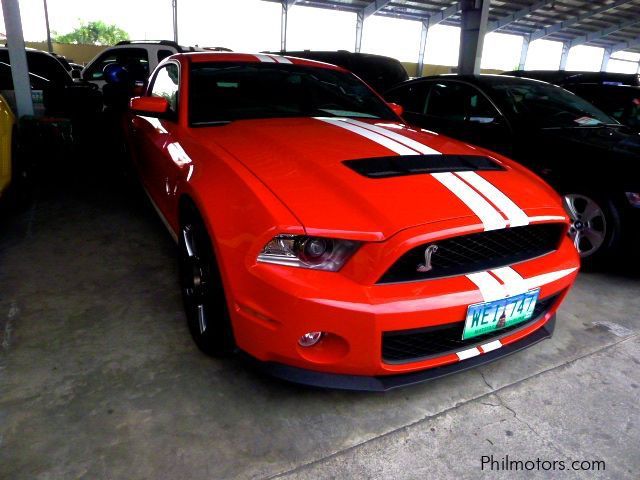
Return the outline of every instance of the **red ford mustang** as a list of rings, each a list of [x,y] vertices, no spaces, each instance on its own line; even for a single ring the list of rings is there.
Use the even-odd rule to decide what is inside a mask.
[[[396,110],[353,75],[338,67],[297,58],[229,53],[188,53],[171,56],[154,70],[145,96],[132,99],[128,130],[129,146],[144,187],[179,244],[182,291],[190,330],[199,348],[212,355],[238,351],[275,376],[311,385],[364,390],[384,390],[445,375],[494,360],[551,336],[557,309],[577,275],[580,260],[567,234],[568,219],[555,192],[528,170],[501,156],[434,133],[406,127]]]

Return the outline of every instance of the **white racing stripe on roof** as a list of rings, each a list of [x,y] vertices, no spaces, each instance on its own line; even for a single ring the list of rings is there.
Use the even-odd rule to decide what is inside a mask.
[[[275,55],[271,57],[278,63],[289,64],[293,63],[290,60],[284,57],[280,56],[275,56]]]
[[[255,57],[262,62],[271,63],[276,63],[276,60],[273,58],[267,55],[261,54],[254,54]]]
[[[496,269],[492,269],[491,272],[503,282],[507,295],[512,296],[527,292],[529,290],[526,283],[523,278],[523,277],[510,267],[504,267]]]
[[[500,190],[484,178],[474,171],[466,171],[464,172],[458,172],[455,174],[463,179],[475,188],[499,209],[504,213],[509,220],[511,227],[529,225],[529,219],[525,212]]]
[[[344,121],[361,127],[388,137],[401,143],[425,155],[437,155],[442,153],[417,141],[393,131],[376,125],[352,119],[345,119]]]
[[[500,213],[485,199],[462,180],[450,172],[440,172],[430,174],[453,193],[475,213],[484,225],[484,231],[506,228],[506,222]]]
[[[478,272],[464,275],[478,287],[483,298],[483,302],[487,302],[507,297],[506,288],[495,279],[489,272],[485,271],[483,272]]]
[[[418,152],[389,138],[374,132],[338,119],[321,117],[315,117],[317,120],[325,122],[355,133],[372,141],[400,155],[418,155]]]

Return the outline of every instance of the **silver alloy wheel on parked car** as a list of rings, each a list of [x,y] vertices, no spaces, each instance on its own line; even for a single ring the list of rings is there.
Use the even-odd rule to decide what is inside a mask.
[[[589,257],[598,251],[604,244],[607,232],[607,223],[604,211],[594,199],[580,194],[566,194],[564,197],[564,207],[571,219],[571,225],[569,230],[569,234],[577,250],[582,258]]]

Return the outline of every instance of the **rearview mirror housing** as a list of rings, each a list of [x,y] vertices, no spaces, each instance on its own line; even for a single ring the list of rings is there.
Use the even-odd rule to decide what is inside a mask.
[[[155,117],[160,117],[167,114],[169,109],[169,103],[165,98],[152,96],[146,96],[142,97],[133,97],[130,101],[130,110],[136,114]]]

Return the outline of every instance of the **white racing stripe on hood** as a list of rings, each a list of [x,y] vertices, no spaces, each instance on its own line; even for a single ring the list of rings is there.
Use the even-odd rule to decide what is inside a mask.
[[[473,171],[465,171],[463,172],[456,172],[456,175],[460,177],[476,189],[506,215],[509,220],[511,227],[529,225],[529,219],[525,212],[501,191],[488,181],[477,173]]]
[[[366,138],[400,155],[417,155],[420,153],[396,141],[384,136],[356,125],[351,124],[341,120],[333,118],[316,117],[316,119],[344,129],[350,131]]]
[[[507,223],[500,211],[508,218],[511,226],[524,225],[529,223],[528,217],[521,209],[503,193],[475,172],[460,172],[471,174],[464,177],[455,175],[449,171],[430,174],[463,202],[482,222],[485,231],[505,228]],[[382,127],[357,120],[340,118],[324,117],[316,117],[316,119],[355,133],[379,144],[399,155],[440,155],[440,152],[410,138]],[[478,191],[474,190],[470,185],[474,186]]]
[[[483,224],[485,231],[501,229],[506,227],[506,221],[502,216],[490,203],[463,181],[450,172],[440,172],[430,174],[453,193],[474,212]]]
[[[345,122],[355,125],[388,137],[409,147],[425,155],[440,155],[440,152],[421,143],[391,130],[383,128],[379,126],[364,122],[352,119],[344,119]]]

